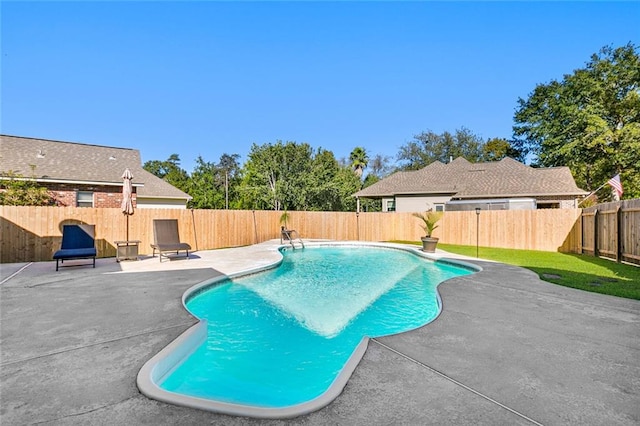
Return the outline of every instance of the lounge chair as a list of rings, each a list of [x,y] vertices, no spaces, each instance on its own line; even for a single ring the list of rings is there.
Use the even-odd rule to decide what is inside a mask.
[[[186,251],[186,256],[188,259],[191,246],[187,243],[180,242],[178,227],[178,221],[175,219],[154,219],[153,222],[154,238],[154,242],[151,246],[153,250],[153,257],[155,257],[156,249],[159,253],[159,258],[161,263],[163,256],[170,258],[170,256],[163,253],[168,252],[175,253],[175,255],[179,255],[180,251]]]
[[[62,238],[61,249],[54,253],[53,257],[56,261],[56,272],[59,268],[59,260],[61,264],[68,259],[86,259],[93,258],[93,268],[95,268],[95,260],[97,255],[97,251],[95,245],[95,225],[80,224],[82,225],[63,225],[63,234]]]

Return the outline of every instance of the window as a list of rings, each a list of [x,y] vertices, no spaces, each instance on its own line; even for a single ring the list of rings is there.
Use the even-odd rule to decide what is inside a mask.
[[[77,194],[77,206],[80,207],[93,207],[93,192],[85,191],[78,191]]]
[[[395,211],[395,200],[388,200],[386,203],[387,211],[391,212]]]
[[[558,202],[552,202],[538,201],[537,205],[537,209],[556,209],[560,208],[560,206]]]
[[[445,209],[444,204],[435,204],[435,211],[437,212],[441,212],[445,211]]]

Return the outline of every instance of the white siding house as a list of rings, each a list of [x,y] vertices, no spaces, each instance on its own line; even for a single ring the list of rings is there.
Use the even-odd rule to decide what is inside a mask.
[[[577,208],[578,201],[588,194],[576,186],[574,179],[568,167],[532,168],[510,158],[495,162],[472,163],[460,157],[447,164],[435,162],[417,171],[397,172],[354,194],[356,198],[382,199],[382,211],[417,212],[428,210],[446,210],[446,204],[453,200],[473,200],[502,199],[511,200],[534,199],[536,208]]]

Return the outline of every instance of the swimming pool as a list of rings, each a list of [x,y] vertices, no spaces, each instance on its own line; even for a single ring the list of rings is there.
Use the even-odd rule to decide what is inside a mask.
[[[230,413],[260,417],[284,417],[301,414],[326,405],[339,394],[366,349],[367,338],[399,333],[422,326],[435,318],[441,309],[435,286],[452,277],[472,273],[471,269],[426,260],[404,250],[358,245],[325,246],[283,251],[283,262],[276,268],[257,274],[200,286],[185,297],[185,307],[203,322],[192,331],[193,337],[180,344],[155,369],[153,381],[160,391],[179,398],[170,402]]]

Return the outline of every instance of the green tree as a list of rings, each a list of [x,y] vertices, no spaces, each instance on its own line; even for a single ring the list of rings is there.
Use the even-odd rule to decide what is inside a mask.
[[[502,138],[494,138],[488,140],[482,147],[482,161],[499,161],[506,157],[509,157],[519,161],[523,162],[524,158],[521,152],[514,148],[509,140]]]
[[[362,184],[359,178],[355,175],[351,169],[347,168],[340,168],[334,178],[335,185],[339,194],[341,201],[341,205],[331,210],[338,211],[350,211],[352,212],[356,210],[356,199],[351,195],[353,194],[361,189]]]
[[[19,174],[10,171],[5,173],[0,174],[3,178],[0,181],[0,205],[27,206],[45,206],[54,204],[54,200],[51,196],[46,188],[38,185],[34,178],[26,178]]]
[[[376,154],[371,160],[368,165],[370,169],[369,173],[365,179],[364,187],[369,186],[366,182],[369,176],[375,176],[378,180],[384,178],[392,172],[391,157],[387,156],[384,156],[380,154]]]
[[[361,210],[367,212],[382,212],[382,199],[376,199],[360,198]],[[381,177],[373,172],[368,174],[363,183],[362,187],[365,188],[372,185],[377,182],[381,180]]]
[[[178,154],[171,154],[169,158],[165,161],[153,160],[145,162],[143,168],[149,172],[162,179],[181,190],[188,193],[189,189],[189,176],[187,172],[180,167],[180,160]]]
[[[414,140],[410,141],[401,147],[397,158],[400,163],[400,170],[417,170],[425,167],[435,161],[440,161],[447,164],[452,158],[463,157],[471,162],[476,162],[482,159],[482,150],[483,142],[481,138],[464,127],[457,130],[452,134],[449,132],[445,132],[439,135],[431,131],[427,131],[414,136]]]
[[[149,172],[162,179],[163,179],[169,174],[176,169],[179,168],[180,160],[178,154],[171,154],[167,160],[163,161],[155,160],[151,160],[144,163],[143,168]]]
[[[311,170],[312,152],[310,145],[303,143],[277,141],[275,144],[253,145],[242,171],[242,181],[239,189],[242,208],[248,208],[278,210],[303,210],[308,207],[306,186],[306,181]]]
[[[196,164],[189,180],[189,187],[187,192],[193,197],[189,204],[189,207],[199,209],[219,209],[224,208],[224,195],[220,190],[220,186],[217,181],[218,170],[215,164],[210,162],[206,162],[200,155],[196,160]]]
[[[339,189],[336,183],[336,177],[341,167],[332,152],[323,149],[319,149],[314,157],[310,176],[309,199],[312,210],[327,211],[334,211],[342,209],[342,203]]]
[[[358,177],[358,178],[362,178],[363,172],[367,166],[369,161],[368,155],[365,149],[361,147],[356,147],[350,154],[349,160],[352,168]]]
[[[360,178],[355,174],[350,166],[341,165],[335,158],[334,154],[330,151],[319,149],[314,156],[312,164],[312,169],[309,176],[310,180],[308,189],[309,193],[309,210],[332,211],[352,211],[355,207],[355,200],[351,195],[358,191],[361,185]]]
[[[538,85],[526,100],[520,98],[514,118],[514,130],[516,148],[535,156],[535,160],[539,166],[569,166],[578,185],[587,190],[594,190],[619,172],[624,188],[624,198],[640,197],[640,59],[636,45],[628,44],[619,48],[604,47],[582,68],[564,76],[562,80]]]
[[[314,152],[308,144],[302,143],[277,141],[275,144],[253,145],[247,161],[241,170],[242,180],[238,189],[242,208],[247,208],[294,211],[299,210],[351,211],[355,210],[355,200],[351,195],[360,189],[361,182],[349,165],[340,165],[332,152],[321,148]]]
[[[369,172],[366,176],[362,184],[362,188],[365,188],[377,182],[390,174],[393,170],[391,164],[391,157],[377,154],[369,161]],[[362,211],[369,212],[378,212],[382,211],[382,201],[379,199],[374,199],[362,198],[360,201],[360,207]]]
[[[223,183],[225,194],[225,208],[239,208],[239,203],[237,189],[240,182],[240,166],[238,161],[240,157],[239,153],[230,155],[225,153],[220,158],[217,166],[218,172],[218,182]]]

